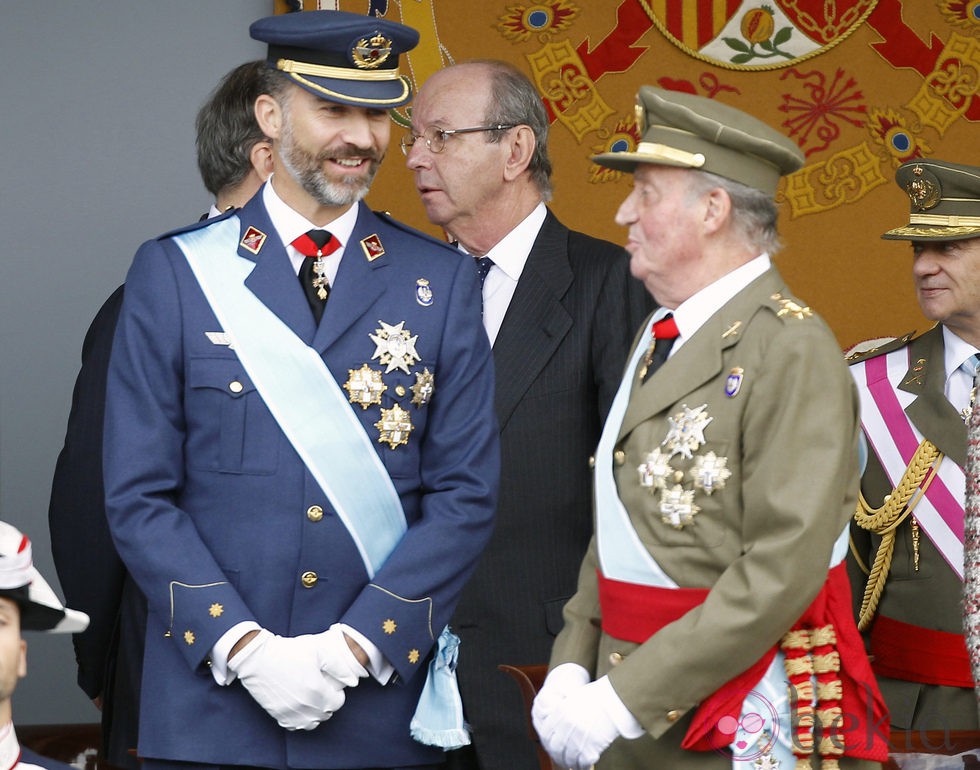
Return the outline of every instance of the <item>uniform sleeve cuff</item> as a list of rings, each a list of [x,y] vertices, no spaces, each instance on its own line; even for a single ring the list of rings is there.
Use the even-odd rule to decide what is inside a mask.
[[[382,685],[386,685],[394,672],[394,668],[387,660],[377,646],[357,630],[346,624],[341,623],[340,626],[343,632],[360,645],[369,658],[367,669],[371,676]]]
[[[260,626],[254,621],[243,621],[229,628],[214,644],[209,657],[212,675],[217,684],[224,687],[235,681],[237,675],[228,669],[227,663],[229,654],[235,643],[252,630],[261,630]]]
[[[618,731],[620,735],[628,739],[634,739],[639,737],[646,731],[625,705],[616,692],[607,676],[603,676],[596,681],[596,695],[601,705],[602,710],[610,719]]]

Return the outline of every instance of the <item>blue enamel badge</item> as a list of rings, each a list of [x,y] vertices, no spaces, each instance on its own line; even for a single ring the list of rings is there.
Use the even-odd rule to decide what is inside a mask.
[[[735,397],[740,390],[743,380],[744,372],[743,368],[735,367],[731,371],[726,380],[725,389],[725,394],[729,397]]]

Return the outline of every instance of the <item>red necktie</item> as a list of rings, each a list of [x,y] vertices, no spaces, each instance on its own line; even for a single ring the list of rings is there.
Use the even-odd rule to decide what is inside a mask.
[[[640,372],[641,381],[645,381],[665,362],[676,339],[679,335],[679,330],[671,313],[653,324],[651,332],[652,336],[650,347],[645,356]]]
[[[340,243],[332,234],[325,230],[313,229],[296,238],[291,244],[306,257],[299,271],[299,278],[316,321],[319,323],[327,297],[329,296],[330,286],[325,274],[325,264],[322,259],[340,248]]]

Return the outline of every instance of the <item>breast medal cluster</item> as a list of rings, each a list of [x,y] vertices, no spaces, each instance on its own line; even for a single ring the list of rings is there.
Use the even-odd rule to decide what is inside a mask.
[[[376,347],[370,361],[377,361],[384,369],[372,367],[370,363],[364,363],[359,369],[348,369],[348,379],[342,386],[348,392],[349,402],[366,410],[373,405],[382,405],[382,395],[390,388],[384,377],[398,371],[411,375],[415,366],[422,359],[415,348],[419,336],[404,328],[405,321],[393,325],[379,320],[380,327],[368,336]],[[411,412],[396,402],[389,408],[380,408],[380,419],[373,425],[379,432],[379,443],[388,444],[392,450],[401,445],[406,445],[413,428]],[[429,403],[434,392],[434,375],[426,366],[420,371],[414,371],[415,383],[410,388],[412,394],[411,403],[418,409]],[[394,394],[400,398],[407,395],[406,389],[401,383],[394,386]]]
[[[666,436],[659,446],[653,449],[638,468],[640,485],[659,497],[659,510],[663,522],[676,529],[682,529],[693,522],[700,508],[694,500],[698,491],[708,495],[724,487],[732,472],[727,467],[727,458],[718,456],[712,451],[696,454],[705,445],[705,430],[714,418],[707,414],[707,403],[693,409],[684,404],[679,412],[668,418],[669,428]],[[693,461],[686,473],[672,465],[672,459],[679,455],[682,459]]]

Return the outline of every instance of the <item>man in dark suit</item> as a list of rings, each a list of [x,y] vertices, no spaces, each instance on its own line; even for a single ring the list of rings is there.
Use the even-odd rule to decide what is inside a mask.
[[[588,462],[621,376],[629,343],[653,305],[640,284],[629,276],[627,255],[620,247],[568,229],[545,206],[551,195],[547,113],[532,83],[509,63],[475,60],[436,72],[421,88],[412,112],[412,134],[402,142],[430,221],[443,227],[464,251],[477,258],[483,277],[484,323],[492,344],[497,381],[495,404],[501,436],[502,478],[495,534],[454,615],[454,628],[461,636],[458,676],[476,750],[461,750],[452,762],[485,770],[529,770],[537,766],[517,687],[496,668],[499,663],[544,663],[561,624],[561,609],[574,590],[577,568],[592,533]]]
[[[418,32],[401,24],[340,11],[309,11],[263,18],[251,25],[251,37],[269,44],[265,81],[255,104],[256,121],[273,143],[274,175],[243,208],[146,242],[129,270],[107,381],[104,464],[107,516],[116,547],[148,603],[139,740],[144,770],[206,764],[277,768],[435,768],[443,765],[443,747],[464,739],[452,669],[456,642],[445,627],[492,529],[499,469],[491,353],[480,320],[475,266],[444,244],[371,210],[362,202],[389,144],[391,108],[406,105],[413,92],[398,63],[418,42]]]
[[[104,758],[115,766],[135,768],[142,644],[145,627],[145,601],[128,576],[111,540],[105,515],[102,469],[102,440],[106,379],[110,351],[123,296],[123,285],[110,295],[89,327],[82,348],[82,365],[75,384],[64,446],[56,462],[49,511],[52,549],[57,573],[69,602],[92,617],[88,629],[73,636],[80,686],[102,712]],[[245,204],[271,173],[271,144],[256,123],[254,111],[264,60],[239,65],[224,77],[197,115],[197,158],[202,180],[215,199],[208,217]]]

